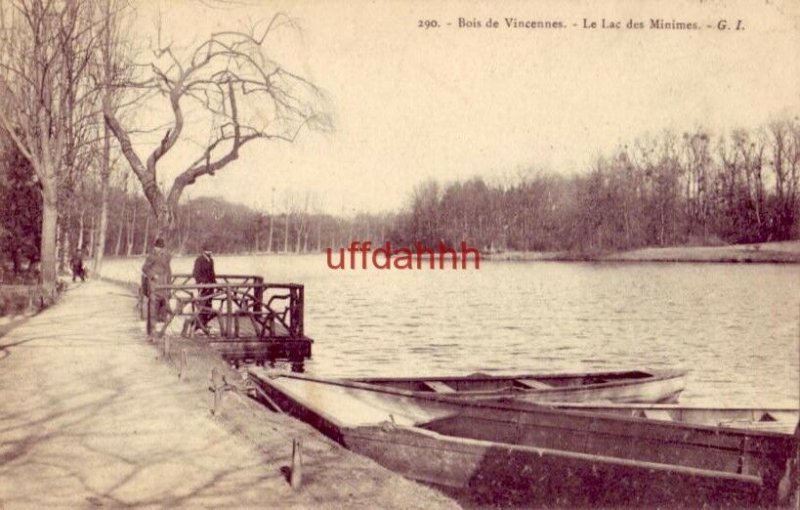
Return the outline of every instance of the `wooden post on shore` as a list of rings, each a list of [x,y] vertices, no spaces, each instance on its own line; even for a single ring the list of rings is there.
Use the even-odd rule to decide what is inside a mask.
[[[147,310],[146,313],[146,332],[149,338],[152,342],[153,328],[153,319],[152,315],[153,315],[151,300],[149,296],[146,299]]]
[[[299,489],[302,483],[302,457],[301,448],[302,444],[299,439],[293,439],[292,448],[292,460],[290,472],[290,484],[292,488],[296,490]]]
[[[222,390],[218,388],[215,388],[214,397],[214,404],[212,412],[217,417],[221,411],[222,399]]]
[[[187,355],[186,348],[181,349],[180,364],[179,375],[179,379],[183,381],[186,377],[187,363]]]
[[[220,372],[219,372],[216,367],[211,370],[211,380],[214,393],[214,405],[211,413],[216,416],[220,414],[221,410],[225,382]]]

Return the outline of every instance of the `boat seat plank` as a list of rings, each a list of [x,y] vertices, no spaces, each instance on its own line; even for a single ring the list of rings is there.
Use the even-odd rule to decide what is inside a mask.
[[[669,421],[673,421],[673,417],[669,412],[665,410],[653,409],[646,409],[643,414],[645,418],[660,420]]]
[[[534,379],[515,379],[515,383],[516,383],[525,387],[533,389],[549,389],[553,387],[550,385]]]
[[[453,388],[441,382],[435,381],[424,381],[423,384],[428,388],[437,393],[454,393],[455,391]]]

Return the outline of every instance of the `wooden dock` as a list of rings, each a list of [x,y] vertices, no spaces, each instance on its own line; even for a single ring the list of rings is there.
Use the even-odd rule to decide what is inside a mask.
[[[250,275],[219,275],[215,284],[193,284],[191,275],[174,275],[170,285],[159,285],[154,287],[150,296],[144,297],[143,309],[149,335],[163,336],[179,325],[181,338],[192,338],[209,343],[230,363],[235,366],[246,363],[264,364],[282,360],[299,363],[311,357],[313,340],[304,334],[304,285],[291,283],[284,284],[264,283],[263,277]],[[169,304],[165,308],[160,302]]]

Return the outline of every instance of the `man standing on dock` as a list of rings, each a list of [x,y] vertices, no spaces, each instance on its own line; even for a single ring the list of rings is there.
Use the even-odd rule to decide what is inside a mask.
[[[202,254],[195,259],[193,271],[193,276],[197,284],[212,284],[216,283],[214,264],[211,248],[208,243],[204,243],[202,247]],[[204,288],[200,290],[200,296],[206,298],[200,301],[200,312],[198,316],[198,322],[195,326],[196,329],[201,329],[208,334],[207,324],[213,316],[212,305],[212,299],[210,296],[214,294],[214,288]]]
[[[153,249],[144,262],[142,269],[143,278],[142,282],[144,295],[148,297],[148,303],[150,307],[151,313],[154,313],[157,321],[165,321],[169,312],[169,290],[164,290],[154,291],[154,285],[170,285],[172,280],[171,265],[171,255],[165,248],[165,241],[161,238],[157,238],[154,243]]]

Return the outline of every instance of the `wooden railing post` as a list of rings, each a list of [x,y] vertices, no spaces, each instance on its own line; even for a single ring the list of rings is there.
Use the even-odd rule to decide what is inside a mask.
[[[263,285],[264,281],[263,277],[257,276],[254,279],[254,296],[255,300],[254,311],[258,313],[262,311],[262,306],[264,290]]]
[[[151,301],[152,289],[153,288],[149,289],[150,295],[146,296],[145,300],[147,308],[146,319],[146,332],[148,336],[152,335],[152,331],[153,327],[152,322],[152,308]]]
[[[225,330],[225,336],[230,338],[231,332],[231,325],[233,310],[233,298],[231,294],[231,289],[229,285],[226,288],[226,306],[227,312],[225,320],[226,325]]]
[[[302,338],[304,335],[304,286],[299,284],[298,293],[297,316],[297,326],[298,336]]]

